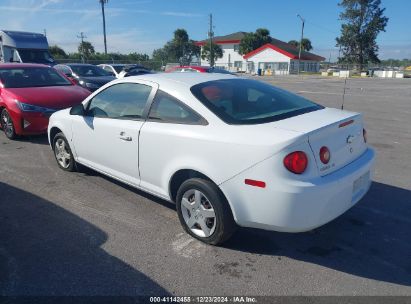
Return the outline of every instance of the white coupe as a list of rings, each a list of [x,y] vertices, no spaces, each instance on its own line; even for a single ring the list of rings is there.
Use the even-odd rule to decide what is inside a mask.
[[[114,80],[92,94],[80,105],[54,113],[51,117],[48,129],[49,141],[59,166],[62,170],[73,171],[80,164],[176,204],[178,215],[184,229],[192,236],[210,244],[219,244],[228,239],[238,226],[288,232],[302,232],[318,227],[336,218],[357,203],[369,190],[375,153],[367,144],[361,114],[321,106],[302,97],[258,81],[219,74],[170,73],[145,75]]]

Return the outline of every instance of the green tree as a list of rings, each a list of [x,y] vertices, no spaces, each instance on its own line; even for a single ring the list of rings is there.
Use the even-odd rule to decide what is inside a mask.
[[[243,55],[248,53],[260,47],[265,44],[269,43],[273,40],[271,39],[269,30],[262,28],[258,28],[255,33],[246,33],[244,37],[241,41],[239,47],[239,53]]]
[[[153,60],[158,62],[162,62],[162,64],[166,63],[168,61],[169,57],[169,55],[165,48],[164,47],[162,48],[153,50],[152,56]]]
[[[295,48],[299,48],[299,42],[295,40],[291,40],[287,43],[289,44],[295,47]]]
[[[87,41],[84,41],[79,44],[78,49],[79,53],[83,55],[84,57],[88,59],[92,57],[95,53],[95,51],[94,47],[91,43]]]
[[[58,46],[56,45],[54,45],[49,47],[49,51],[52,56],[57,59],[67,58],[68,56],[64,50]]]
[[[385,28],[388,22],[388,18],[384,16],[385,8],[381,8],[381,0],[341,0],[339,6],[343,7],[344,11],[340,14],[340,18],[343,22],[341,29],[341,36],[336,38],[337,46],[341,48],[343,56],[339,58],[339,62],[355,64],[362,70],[364,65],[370,62],[375,63],[379,63],[378,52],[378,46],[376,40],[377,36],[381,31],[385,31]]]
[[[313,49],[311,41],[307,38],[303,38],[302,41],[302,50],[305,51],[309,51]],[[292,40],[287,43],[291,45],[292,45],[298,49],[299,49],[300,42],[295,40]]]
[[[178,29],[174,31],[174,35],[173,39],[169,41],[165,44],[163,48],[155,50],[153,53],[153,57],[156,60],[166,62],[178,62],[183,65],[187,65],[191,63],[192,59],[200,56],[200,47],[196,46],[193,40],[189,39],[188,32],[184,29]]]
[[[213,42],[212,46],[213,54],[213,58],[211,58],[210,48],[210,44],[208,43],[202,47],[201,53],[201,57],[203,60],[207,60],[209,62],[210,66],[214,66],[214,62],[219,58],[222,58],[223,56],[223,51],[220,45],[214,44]]]
[[[147,61],[149,60],[149,55],[140,53],[134,52],[124,56],[127,57],[127,60],[136,61],[138,62]]]

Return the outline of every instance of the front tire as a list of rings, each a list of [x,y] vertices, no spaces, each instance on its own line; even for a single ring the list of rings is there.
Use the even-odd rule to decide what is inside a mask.
[[[198,178],[193,178],[184,182],[178,190],[176,202],[177,210],[180,222],[187,233],[196,238],[208,244],[215,245],[220,244],[228,240],[235,231],[237,226],[235,222],[230,208],[224,196],[216,185],[210,181]]]
[[[62,170],[71,172],[76,171],[76,164],[74,158],[67,140],[63,133],[62,134],[61,132],[56,134],[53,140],[53,147],[54,155],[56,159],[58,165]]]
[[[0,119],[1,126],[7,138],[12,140],[17,138],[17,134],[16,134],[13,122],[10,115],[8,111],[5,108],[1,111],[0,116],[1,116]]]

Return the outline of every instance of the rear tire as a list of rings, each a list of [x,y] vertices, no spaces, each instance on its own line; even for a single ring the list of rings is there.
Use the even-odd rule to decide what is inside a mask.
[[[184,182],[180,187],[177,194],[176,204],[179,220],[185,231],[193,237],[208,244],[215,245],[221,244],[230,238],[235,231],[237,227],[228,203],[221,191],[215,184],[207,180],[199,178],[193,178]]]
[[[74,157],[71,151],[70,147],[66,138],[62,132],[58,133],[57,133],[53,139],[53,151],[58,165],[62,170],[71,172],[76,171],[76,163],[74,159]]]
[[[12,140],[17,138],[17,134],[16,134],[13,122],[10,115],[8,111],[4,108],[1,112],[0,115],[1,116],[0,119],[1,126],[5,134],[8,139]]]

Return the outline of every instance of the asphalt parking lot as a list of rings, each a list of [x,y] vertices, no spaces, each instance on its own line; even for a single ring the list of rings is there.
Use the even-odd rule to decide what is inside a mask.
[[[183,232],[173,205],[114,181],[90,170],[79,173],[67,173],[58,169],[45,136],[33,137],[11,142],[0,133],[0,295],[258,295],[411,295],[411,79],[348,79],[344,109],[364,112],[369,142],[378,152],[373,185],[369,193],[360,203],[336,220],[314,231],[298,234],[289,234],[247,229],[240,229],[224,247],[207,246],[193,239]],[[325,106],[341,107],[344,80],[330,78],[289,76],[262,79],[307,97]]]

